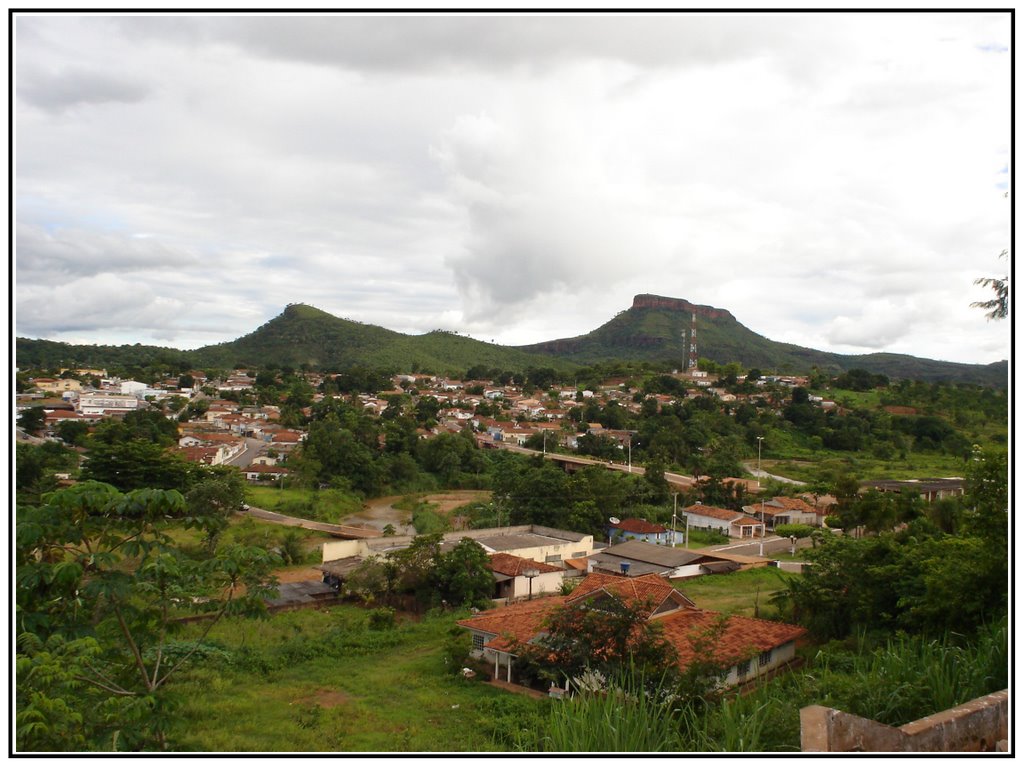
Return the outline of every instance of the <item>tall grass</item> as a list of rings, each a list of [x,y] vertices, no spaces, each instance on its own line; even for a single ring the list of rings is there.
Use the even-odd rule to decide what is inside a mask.
[[[822,651],[819,655],[829,705],[893,726],[905,724],[1006,687],[1008,680],[1008,633],[1005,621],[983,627],[976,640],[953,643],[954,638],[932,639],[917,637],[899,637],[889,640],[880,648],[869,652],[865,637],[860,635],[856,652]]]
[[[620,689],[607,692],[582,694],[552,707],[549,719],[542,733],[521,734],[516,747],[521,751],[538,752],[671,752],[683,750],[682,735],[684,728],[681,713],[669,704],[649,696],[628,694]]]
[[[897,637],[874,649],[863,635],[850,648],[825,648],[804,669],[780,676],[741,696],[727,696],[700,711],[675,704],[672,700],[643,690],[653,688],[624,676],[604,693],[579,694],[569,701],[554,702],[539,731],[517,735],[515,749],[534,752],[779,752],[800,750],[799,709],[810,704],[823,704],[897,727],[1008,686],[1008,633],[1005,621],[981,629],[976,639],[952,638],[937,639]]]

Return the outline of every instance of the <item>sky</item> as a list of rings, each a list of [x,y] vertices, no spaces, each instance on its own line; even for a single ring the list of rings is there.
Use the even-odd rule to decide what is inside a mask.
[[[17,14],[14,20],[14,303],[16,336],[80,343],[142,343],[189,349],[242,337],[296,303],[412,335],[441,328],[499,344],[520,345],[585,334],[631,306],[634,294],[650,293],[728,309],[745,326],[773,340],[842,353],[894,352],[957,362],[986,363],[1009,358],[1009,321],[992,322],[969,303],[992,297],[975,279],[1007,275],[1010,232],[1011,27],[1008,13],[790,13],[502,15]]]

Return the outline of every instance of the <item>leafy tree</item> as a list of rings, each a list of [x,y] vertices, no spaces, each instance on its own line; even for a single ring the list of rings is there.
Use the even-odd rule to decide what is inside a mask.
[[[18,415],[18,423],[22,430],[30,434],[38,433],[45,426],[45,412],[42,407],[36,406],[25,409]]]
[[[125,494],[104,483],[86,482],[45,496],[43,506],[19,509],[17,524],[16,622],[19,632],[18,667],[26,676],[19,681],[19,697],[25,707],[18,735],[35,748],[65,749],[60,740],[69,723],[90,726],[83,736],[94,748],[102,745],[116,729],[125,748],[167,747],[166,728],[171,709],[163,689],[197,652],[211,627],[226,614],[242,612],[259,614],[265,611],[263,600],[272,594],[270,570],[276,561],[262,550],[234,545],[198,561],[176,546],[166,530],[172,524],[205,530],[210,522],[206,515],[192,513],[180,492],[141,488]],[[177,616],[190,610],[208,615],[206,627],[198,639],[181,647],[173,642]],[[98,704],[118,719],[96,723],[89,708]],[[66,671],[56,679],[48,675],[57,657]]]
[[[76,468],[78,461],[77,453],[56,442],[48,441],[39,445],[24,443],[17,443],[15,461],[15,486],[20,503],[38,503],[42,495],[56,488],[55,472],[71,472]]]
[[[228,526],[231,515],[240,507],[244,500],[244,483],[241,473],[231,467],[214,467],[209,470],[209,475],[195,483],[185,494],[185,500],[192,514],[207,519],[206,540],[207,546],[212,548],[219,536]]]
[[[58,436],[66,443],[70,445],[83,446],[89,431],[88,425],[80,421],[66,420],[58,423],[56,431]]]
[[[1008,293],[1009,279],[1007,275],[1001,278],[980,278],[973,281],[977,285],[982,285],[992,289],[995,294],[995,298],[981,302],[973,302],[970,306],[987,310],[986,315],[990,320],[1005,319],[1008,315]],[[1005,258],[1008,252],[1004,249],[1000,254],[1000,258]]]
[[[453,606],[470,605],[480,607],[487,607],[494,592],[495,583],[488,554],[479,543],[469,538],[463,538],[450,552],[438,556],[433,574],[433,578],[439,599]]]
[[[804,524],[784,524],[775,527],[775,533],[780,536],[787,538],[794,536],[798,539],[808,538],[816,529],[812,526]]]
[[[424,469],[438,476],[449,487],[457,487],[463,474],[478,473],[484,470],[483,459],[475,441],[469,434],[461,433],[443,433],[428,440],[419,441],[417,447],[417,458]]]
[[[98,441],[91,440],[82,470],[82,478],[107,483],[124,491],[144,488],[153,488],[186,491],[198,466],[188,462],[180,455],[169,452],[159,444],[143,439],[109,442],[104,438]]]
[[[520,663],[543,679],[554,680],[564,676],[575,677],[587,671],[597,671],[607,678],[629,665],[643,675],[654,676],[667,670],[675,663],[677,653],[674,647],[664,639],[661,625],[647,620],[653,607],[641,601],[626,601],[613,594],[603,593],[599,596],[559,606],[551,610],[544,621],[544,634],[525,644],[516,644],[514,651],[520,658]]]

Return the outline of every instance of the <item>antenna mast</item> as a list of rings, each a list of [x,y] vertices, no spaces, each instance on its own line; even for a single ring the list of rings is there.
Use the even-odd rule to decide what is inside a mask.
[[[692,317],[690,333],[690,344],[689,351],[690,355],[689,364],[689,369],[691,372],[697,368],[697,354],[696,335],[697,331],[696,324],[696,312],[692,312]]]

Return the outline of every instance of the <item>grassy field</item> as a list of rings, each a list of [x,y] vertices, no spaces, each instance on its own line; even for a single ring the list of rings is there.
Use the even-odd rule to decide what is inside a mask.
[[[276,614],[265,620],[230,618],[217,625],[206,639],[207,651],[173,686],[179,717],[170,737],[176,750],[221,752],[332,751],[355,752],[441,752],[508,751],[510,734],[546,718],[550,702],[499,690],[477,679],[469,681],[451,673],[447,647],[456,619],[464,614],[446,613],[429,614],[419,619],[401,617],[392,629],[369,629],[370,610],[351,604],[319,610],[308,609]],[[775,569],[764,568],[675,582],[699,607],[753,616],[758,592],[762,618],[770,613],[767,599],[784,585]],[[200,626],[187,626],[181,639],[198,636]]]
[[[957,457],[935,454],[911,454],[904,460],[885,460],[872,457],[863,452],[852,454],[821,450],[815,453],[805,452],[790,460],[762,460],[762,469],[773,474],[807,482],[813,482],[828,476],[833,470],[841,470],[860,479],[904,479],[938,477],[963,477],[966,470],[965,462]]]
[[[776,568],[763,567],[726,574],[711,575],[674,581],[673,585],[696,603],[699,608],[726,613],[753,617],[758,612],[762,618],[769,618],[773,611],[769,603],[770,597],[786,588],[785,576]]]
[[[246,490],[246,500],[250,505],[291,516],[331,523],[337,523],[346,516],[358,511],[363,507],[363,499],[356,494],[335,489],[311,490],[287,488],[283,489],[271,486],[248,486]]]
[[[367,627],[367,611],[351,605],[322,610],[304,610],[278,614],[266,620],[231,619],[215,627],[207,641],[215,648],[174,687],[182,723],[171,735],[177,751],[284,751],[409,752],[493,751],[507,748],[494,738],[495,723],[508,713],[522,711],[523,717],[539,716],[548,703],[501,691],[481,682],[448,673],[445,663],[445,642],[457,616],[449,614],[402,621],[392,629],[372,630]]]

